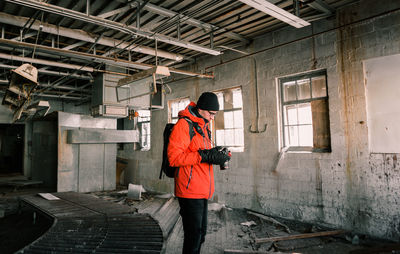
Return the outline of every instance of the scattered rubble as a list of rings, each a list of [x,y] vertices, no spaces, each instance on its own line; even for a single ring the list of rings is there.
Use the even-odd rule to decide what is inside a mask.
[[[393,248],[388,252],[366,252],[365,248],[369,248],[384,244],[382,241],[375,241],[366,237],[361,237],[348,231],[336,230],[312,224],[278,218],[274,218],[258,212],[246,209],[236,209],[228,207],[224,204],[210,202],[209,207],[208,230],[206,238],[206,243],[202,250],[202,254],[226,253],[258,254],[271,253],[275,254],[284,253],[320,254],[373,253],[392,253],[400,254],[400,246],[398,252],[395,245],[389,245]],[[164,198],[170,200],[174,196],[170,193],[156,193],[148,192],[142,193],[142,201],[134,200],[127,197],[127,191],[119,191],[113,192],[98,192],[93,194],[100,198],[126,205],[137,207],[139,212],[147,210],[150,203],[162,202],[157,200]],[[182,226],[179,219],[168,238],[166,254],[172,254],[179,253],[182,243],[182,229],[176,229]],[[364,252],[356,252],[360,249],[364,249]],[[178,209],[174,211],[178,214]],[[390,248],[385,245],[387,250]]]

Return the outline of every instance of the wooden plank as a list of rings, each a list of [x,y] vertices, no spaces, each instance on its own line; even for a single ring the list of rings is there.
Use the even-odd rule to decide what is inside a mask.
[[[297,239],[311,238],[314,237],[327,236],[341,234],[342,234],[348,231],[342,230],[335,230],[333,231],[327,231],[312,233],[301,234],[285,236],[281,237],[277,237],[261,238],[255,239],[255,242],[258,243],[262,243],[279,241]]]

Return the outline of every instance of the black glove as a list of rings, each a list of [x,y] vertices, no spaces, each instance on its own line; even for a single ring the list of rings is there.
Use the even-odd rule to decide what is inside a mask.
[[[230,158],[227,153],[226,153],[222,151],[222,147],[215,147],[211,149],[198,150],[199,153],[202,159],[201,162],[204,162],[212,164],[221,165],[225,163],[225,161],[230,160]]]

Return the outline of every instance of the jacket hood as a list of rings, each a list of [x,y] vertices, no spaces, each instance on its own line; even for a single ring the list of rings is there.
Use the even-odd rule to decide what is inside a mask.
[[[190,120],[199,124],[199,126],[203,127],[206,123],[206,121],[204,118],[196,116],[195,112],[196,104],[195,102],[190,102],[190,104],[183,110],[182,110],[178,113],[178,117],[180,118],[185,117],[189,118]]]

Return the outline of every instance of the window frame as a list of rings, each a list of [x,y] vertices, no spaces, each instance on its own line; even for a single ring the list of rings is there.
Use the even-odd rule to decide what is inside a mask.
[[[151,147],[151,110],[143,109],[142,110],[138,110],[139,115],[137,119],[137,125],[140,131],[140,146],[139,150],[142,151],[150,151]],[[149,133],[145,135],[148,142],[148,146],[143,146],[144,139],[143,138],[143,129],[145,124],[148,124],[149,126]],[[141,111],[147,111],[149,112],[149,116],[141,117],[140,114]],[[145,120],[141,120],[141,118],[149,118]]]
[[[233,108],[225,109],[224,105],[221,105],[220,104],[220,109],[218,113],[214,119],[211,123],[211,129],[214,142],[216,146],[219,146],[216,133],[217,132],[216,125],[216,121],[218,117],[222,117],[220,115],[225,113],[240,111],[242,115],[242,124],[243,124],[242,128],[226,128],[224,122],[224,128],[221,130],[242,130],[242,132],[243,144],[239,145],[227,146],[229,145],[222,145],[229,148],[234,152],[244,152],[244,126],[243,105],[243,90],[241,86],[237,86],[235,87],[227,88],[222,90],[214,91],[214,93],[218,96],[222,93],[223,95],[229,91],[238,90],[240,90],[241,96],[241,107],[239,108]],[[222,103],[224,103],[224,99],[223,98]],[[221,101],[219,101],[220,103],[221,104]]]
[[[189,102],[187,104],[182,110],[186,108],[190,103],[191,101],[189,97],[181,97],[183,98],[171,99],[173,100],[168,100],[168,123],[175,123],[178,121],[174,122],[174,120],[178,120],[179,119],[178,115],[177,117],[173,117],[172,114],[172,104],[177,103],[179,103],[186,100]],[[178,111],[179,113],[179,110]]]
[[[331,144],[330,139],[331,139],[329,126],[326,131],[329,135],[329,145],[325,148],[316,148],[315,145],[316,134],[314,133],[314,129],[317,124],[314,120],[312,104],[313,101],[325,101],[328,106],[329,100],[327,73],[325,69],[295,75],[291,75],[286,77],[278,78],[278,83],[280,92],[279,94],[280,96],[279,100],[280,102],[281,118],[280,122],[282,135],[281,147],[287,151],[300,152],[331,152]],[[287,123],[288,120],[285,115],[286,114],[285,107],[293,105],[300,105],[303,104],[310,104],[311,109],[312,119],[311,125],[313,129],[313,146],[294,146],[286,145],[289,134],[286,134],[285,128],[291,126],[291,124]],[[313,97],[313,84],[312,79],[318,77],[320,77],[323,76],[325,81],[325,88],[326,92],[325,96],[321,96]],[[309,87],[309,98],[305,99],[298,99],[299,92],[298,87],[297,81],[305,80],[308,79]],[[289,82],[295,82],[296,88],[296,100],[291,100],[285,101],[285,89],[284,84]],[[327,114],[327,120],[329,125],[329,109],[326,114]],[[301,126],[298,122],[296,126]]]

